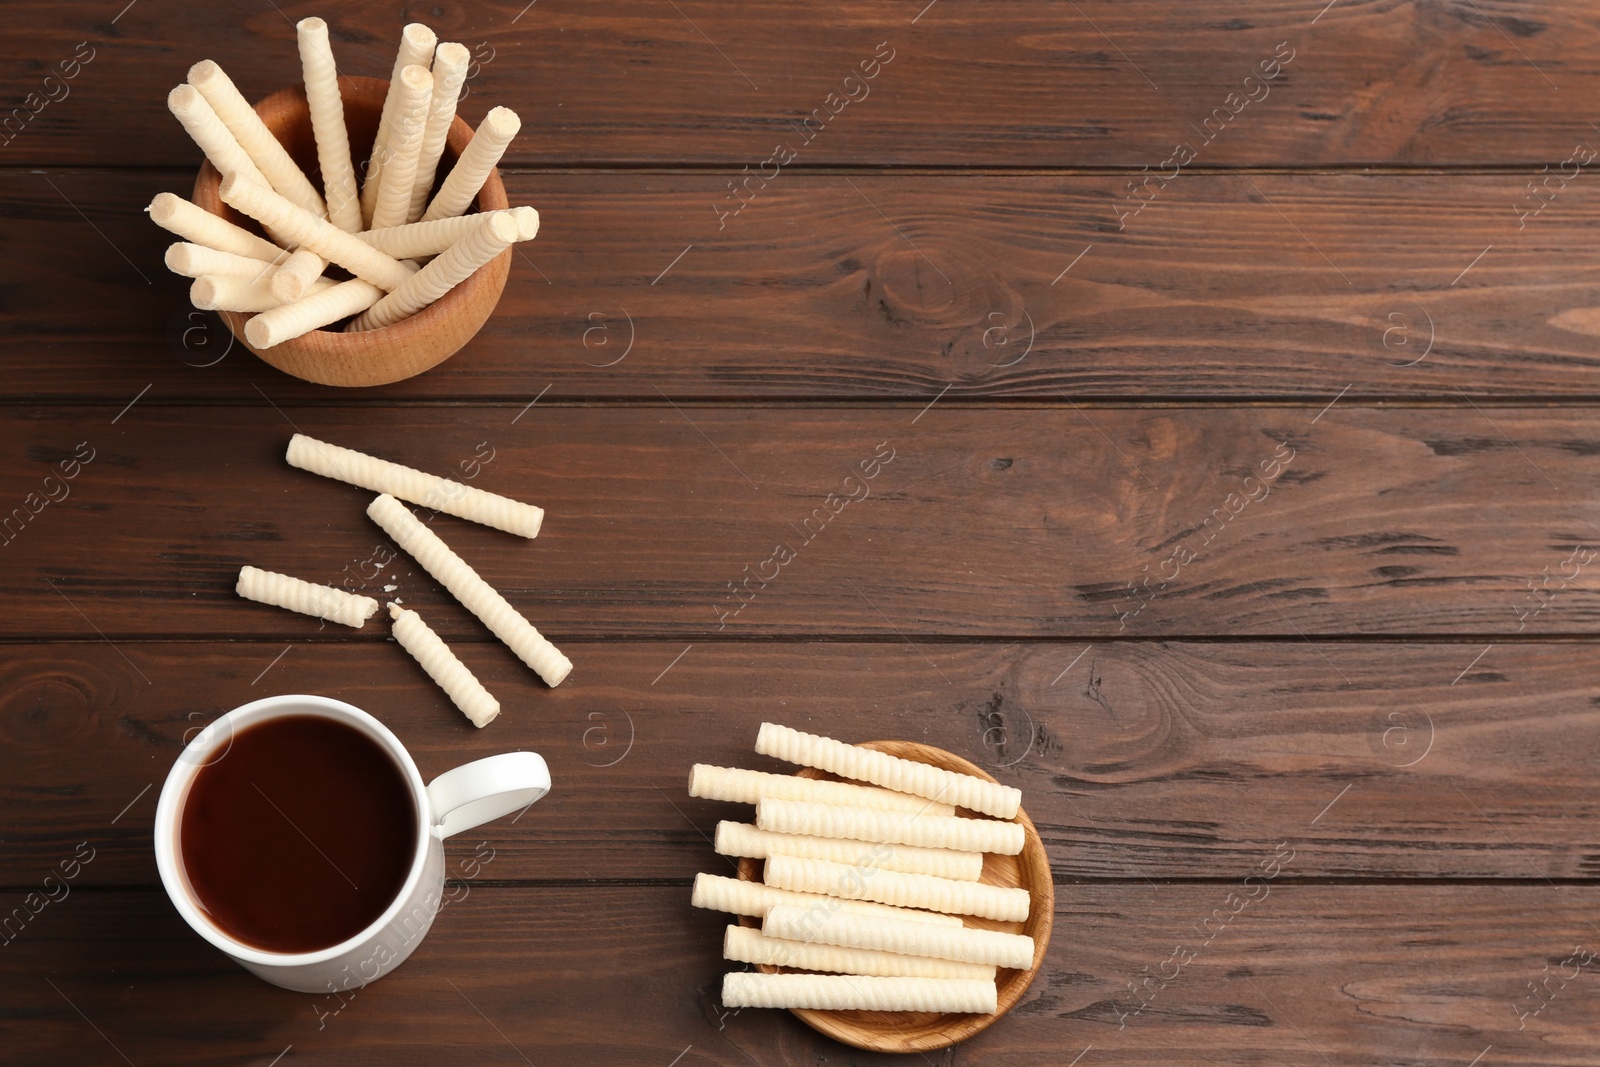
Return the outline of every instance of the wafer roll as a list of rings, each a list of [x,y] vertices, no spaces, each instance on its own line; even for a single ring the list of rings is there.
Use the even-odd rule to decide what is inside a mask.
[[[992,965],[964,963],[927,957],[905,956],[886,952],[770,938],[752,927],[729,925],[725,933],[724,958],[731,961],[855,975],[954,978],[994,981],[997,969]]]
[[[844,912],[872,919],[896,919],[915,924],[956,928],[962,925],[960,919],[949,915],[896,908],[870,902],[845,900],[825,896],[781,890],[756,882],[702,873],[696,875],[691,898],[692,907],[760,917],[777,904],[789,904],[804,912],[819,909],[822,917]]]
[[[418,157],[411,198],[405,222],[420,220],[435,181],[437,170],[457,108],[461,87],[465,80],[470,64],[470,53],[464,45],[457,43],[442,43],[436,48],[432,72],[434,81],[429,107],[426,127]]]
[[[378,602],[372,598],[353,594],[333,587],[314,584],[283,574],[246,566],[241,568],[236,586],[237,595],[245,598],[359,629],[378,610]]]
[[[1018,855],[1024,846],[1025,832],[1021,824],[993,820],[887,812],[790,800],[762,799],[757,803],[757,827],[775,832],[892,843],[970,852],[991,852],[1003,855]]]
[[[510,209],[517,220],[519,229],[517,238],[519,242],[532,240],[536,237],[540,227],[540,218],[538,212],[530,206],[519,206]]]
[[[438,255],[480,226],[488,213],[472,213],[464,215],[361,232],[356,236],[376,249],[398,259],[416,259]]]
[[[572,663],[468,565],[391,495],[378,496],[367,509],[368,515],[386,531],[399,547],[415,559],[550,686],[557,686],[570,672]]]
[[[288,253],[273,243],[225,220],[170,192],[161,192],[154,197],[147,209],[152,221],[163,228],[191,242],[221,251],[265,261],[281,263]]]
[[[396,639],[476,727],[483,728],[500,713],[500,704],[481,684],[471,672],[415,611],[404,609],[391,603],[389,607]]]
[[[384,150],[383,164],[378,176],[378,187],[369,227],[384,228],[406,223],[423,138],[426,130],[434,78],[423,65],[411,65],[404,68],[398,81],[389,137]]]
[[[225,202],[269,227],[275,227],[295,242],[344,267],[357,276],[388,291],[396,288],[416,270],[412,267],[383,254],[329,223],[297,207],[265,186],[234,175],[223,181],[219,195]]]
[[[519,225],[511,212],[494,212],[484,215],[481,224],[434,259],[348,326],[351,332],[381,328],[410,316],[438,299],[502,252],[517,239]]]
[[[774,855],[826,860],[837,863],[975,882],[982,876],[983,856],[979,853],[777,833],[761,830],[753,825],[724,821],[718,824],[715,835],[715,848],[718,854],[765,859]]]
[[[696,764],[691,767],[688,786],[689,795],[693,797],[753,805],[763,798],[797,800],[878,810],[945,815],[955,813],[952,806],[875,787],[745,769]]]
[[[391,74],[390,87],[383,106],[361,193],[361,207],[364,221],[363,228],[370,226],[391,136],[403,70],[408,66],[428,67],[437,43],[436,34],[422,23],[410,23],[403,28],[401,40]]]
[[[774,887],[962,915],[971,915],[992,920],[1022,922],[1028,917],[1031,897],[1026,889],[982,884],[831,861],[774,854],[766,858],[763,880]]]
[[[363,229],[358,190],[351,156],[337,71],[325,21],[319,18],[306,18],[296,25],[305,89],[324,187],[328,219],[342,230],[353,233]]]
[[[1021,790],[974,777],[771,723],[760,725],[755,751],[794,763],[826,770],[841,776],[950,803],[1004,819],[1014,818],[1020,808]]]
[[[467,210],[520,128],[520,118],[507,107],[495,107],[488,112],[422,217],[423,221],[459,215]]]
[[[538,534],[544,513],[543,509],[486,491],[297,433],[291,438],[285,458],[289,464],[309,472],[397,498],[531,539]]]
[[[325,214],[326,206],[321,195],[219,65],[210,59],[192,65],[188,73],[188,83],[196,88],[253,163],[268,185],[295,204],[314,214]]]
[[[298,300],[265,310],[249,319],[245,325],[246,339],[254,349],[266,349],[360,312],[382,296],[382,290],[360,279],[352,279],[336,284],[323,277],[315,282],[310,293]]]
[[[279,264],[252,257],[218,250],[201,244],[189,242],[175,242],[168,247],[164,257],[165,265],[175,273],[192,278],[208,275],[217,276],[228,275],[257,280],[268,280]]]
[[[240,176],[258,184],[267,185],[267,180],[210,104],[193,85],[185,83],[171,89],[168,98],[169,109],[223,177]]]
[[[290,255],[270,280],[271,292],[282,303],[296,301],[308,292],[313,282],[320,278],[326,268],[328,261],[309,249],[300,248]]]
[[[828,1010],[901,1011],[992,1014],[998,1010],[997,986],[993,981],[953,979],[733,972],[725,976],[720,1000],[727,1007],[802,1008]]]
[[[883,951],[913,956],[929,956],[961,962],[991,964],[1010,969],[1026,969],[1032,966],[1035,946],[1032,937],[984,929],[947,927],[874,916],[863,916],[844,910],[822,915],[816,908],[802,908],[779,903],[768,908],[763,924],[763,933],[769,937]]]

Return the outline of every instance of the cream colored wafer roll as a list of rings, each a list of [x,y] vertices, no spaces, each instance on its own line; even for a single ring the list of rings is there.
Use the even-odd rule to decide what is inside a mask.
[[[402,74],[406,67],[416,65],[427,69],[437,44],[435,32],[421,23],[411,23],[404,26],[391,75],[390,87],[382,109],[361,193],[361,208],[364,221],[363,228],[370,227],[380,183],[381,173],[387,161],[388,147],[392,134]]]
[[[732,961],[855,975],[939,978],[959,978],[994,981],[997,969],[992,965],[964,963],[927,957],[911,957],[885,952],[769,938],[757,929],[734,924],[726,928],[723,958]]]
[[[406,223],[423,138],[426,131],[434,78],[423,65],[409,65],[400,74],[391,125],[369,228],[385,228]]]
[[[161,192],[154,197],[147,209],[152,221],[163,228],[191,242],[221,251],[261,260],[281,263],[288,254],[284,249],[170,192]]]
[[[442,156],[456,111],[461,88],[468,72],[471,56],[467,48],[459,43],[441,43],[436,48],[432,70],[434,81],[429,107],[426,127],[418,157],[411,198],[405,222],[413,222],[421,218],[436,177],[438,162]]]
[[[188,72],[188,83],[196,88],[272,188],[297,205],[314,214],[325,214],[326,206],[321,195],[221,67],[212,60],[204,60],[193,65]]]
[[[290,254],[270,280],[271,292],[282,303],[294,302],[305,295],[314,281],[321,277],[327,265],[327,260],[306,248],[301,248]]]
[[[984,929],[943,927],[891,918],[867,917],[843,910],[824,914],[815,909],[776,904],[769,908],[763,922],[763,933],[774,938],[876,950],[914,956],[929,956],[961,962],[990,964],[1009,969],[1031,968],[1035,949],[1032,937]]]
[[[313,284],[311,293],[296,301],[266,310],[248,320],[245,325],[246,340],[256,349],[266,349],[360,312],[382,296],[382,290],[360,279],[351,279],[336,284],[323,277]]]
[[[435,632],[415,612],[391,603],[389,609],[393,622],[392,629],[397,642],[411,655],[468,719],[478,728],[484,727],[500,713],[500,704],[484,687]]]
[[[993,1014],[999,1009],[995,981],[925,978],[735,972],[725,975],[721,996],[722,1005],[729,1007],[801,1008],[827,1010],[906,1011],[945,1013]]]
[[[689,795],[693,797],[753,805],[763,798],[797,800],[878,810],[945,815],[955,813],[952,806],[870,786],[745,769],[696,764],[691,767],[688,786]]]
[[[488,213],[472,213],[464,215],[361,232],[357,236],[374,248],[398,259],[414,259],[438,255],[480,226]]]
[[[297,433],[291,439],[285,456],[288,463],[303,470],[492,527],[531,539],[538,534],[544,513],[543,509],[486,491]]]
[[[771,723],[761,724],[755,748],[758,753],[831,772],[844,777],[942,801],[1004,819],[1014,818],[1020,808],[1021,793],[1018,789],[873,750]]]
[[[962,926],[960,918],[948,915],[896,908],[871,902],[842,900],[838,898],[780,890],[757,882],[703,873],[696,874],[691,900],[692,907],[762,917],[775,905],[787,904],[804,911],[819,909],[820,920],[841,911],[871,919],[897,919],[912,923],[954,928]]]
[[[314,17],[296,23],[298,46],[313,132],[316,144],[329,220],[342,230],[353,233],[363,229],[358,190],[351,155],[337,70],[325,21]]]
[[[203,310],[255,313],[279,306],[280,302],[271,294],[270,279],[223,275],[204,275],[193,279],[190,290],[190,300],[195,308]]]
[[[399,547],[415,559],[550,686],[557,686],[570,672],[572,665],[568,659],[436,535],[392,496],[385,494],[376,498],[367,509],[367,514],[387,532]]]
[[[519,229],[517,238],[519,242],[532,240],[537,236],[540,225],[540,219],[538,211],[530,206],[519,206],[510,209],[517,220]]]
[[[763,880],[774,887],[961,915],[970,915],[994,920],[1020,922],[1028,918],[1031,897],[1026,889],[982,884],[831,861],[774,854],[765,861]]]
[[[815,803],[764,798],[757,803],[757,827],[775,832],[882,842],[970,852],[991,852],[1003,855],[1019,855],[1025,843],[1025,831],[1020,824],[993,820],[879,811]]]
[[[235,591],[242,597],[359,629],[378,609],[378,601],[328,586],[315,584],[279,573],[244,565],[240,570]]]
[[[497,106],[488,112],[422,217],[423,221],[459,215],[467,210],[520,128],[520,119],[513,110]]]
[[[184,83],[169,91],[168,106],[211,163],[224,178],[237,175],[262,185],[268,184],[265,177],[209,103],[193,85]]]
[[[165,265],[175,273],[193,278],[209,275],[215,276],[228,275],[258,280],[268,280],[279,264],[260,259],[221,251],[194,242],[175,242],[168,247],[164,257]]]
[[[406,318],[442,297],[447,292],[497,256],[516,240],[519,228],[512,212],[487,213],[478,227],[456,242],[350,324],[348,330],[355,332],[385,327]]]
[[[870,842],[775,833],[762,830],[750,824],[723,821],[718,824],[715,835],[715,848],[718,854],[765,859],[774,854],[824,860],[861,867],[928,875],[974,883],[982,876],[983,854]]]
[[[346,268],[353,274],[387,290],[393,290],[414,272],[415,268],[383,254],[329,223],[297,207],[265,186],[234,175],[221,183],[220,195],[225,202],[269,227],[278,229],[287,238]]]

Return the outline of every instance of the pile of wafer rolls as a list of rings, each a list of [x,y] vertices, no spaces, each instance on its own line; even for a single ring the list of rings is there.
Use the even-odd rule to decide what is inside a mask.
[[[408,554],[482,622],[551,687],[559,685],[573,669],[570,661],[400,500],[531,539],[537,536],[545,513],[540,508],[438,476],[295,433],[285,456],[291,466],[381,494],[368,505],[367,514]],[[393,636],[476,727],[484,727],[499,714],[500,704],[416,611],[389,603]],[[235,592],[241,597],[360,629],[379,609],[374,598],[245,565],[239,574]]]
[[[1027,920],[1032,904],[1028,890],[981,883],[984,852],[1015,856],[1024,848],[1025,830],[1017,821],[1021,791],[996,783],[770,723],[760,725],[756,752],[851,779],[841,782],[699,764],[690,771],[690,796],[756,806],[754,825],[724,821],[716,827],[715,850],[725,856],[763,859],[763,883],[701,873],[693,883],[693,906],[762,918],[762,927],[728,926],[723,955],[730,961],[786,968],[777,974],[745,971],[726,974],[721,997],[724,1006],[994,1014],[998,1009],[997,970],[1031,968],[1036,947],[1031,937],[968,925],[961,916],[1016,922]],[[957,817],[957,806],[995,818]]]
[[[249,343],[260,350],[348,319],[345,331],[369,331],[396,323],[432,304],[514,243],[534,238],[540,221],[532,207],[466,214],[520,127],[518,115],[503,106],[491,109],[441,181],[438,173],[471,56],[463,44],[438,41],[434,32],[418,22],[405,26],[363,183],[358,184],[327,26],[321,18],[306,18],[297,23],[299,54],[315,143],[320,187],[299,167],[218,64],[208,59],[195,64],[168,97],[169,108],[222,177],[221,200],[260,224],[266,239],[228,222],[171,193],[160,193],[147,208],[153,221],[183,239],[169,247],[165,263],[176,273],[192,278],[191,300],[198,309],[251,313],[244,330]]]

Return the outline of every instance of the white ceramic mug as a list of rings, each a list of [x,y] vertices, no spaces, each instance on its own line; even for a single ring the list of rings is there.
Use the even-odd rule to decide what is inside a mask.
[[[196,932],[258,977],[285,988],[316,993],[357,988],[386,974],[406,959],[422,940],[441,906],[445,875],[442,839],[523,808],[546,795],[551,785],[543,757],[531,752],[506,752],[448,770],[425,786],[414,761],[395,735],[373,716],[345,702],[311,695],[282,695],[254,701],[217,718],[189,742],[170,771],[159,800],[154,831],[156,857],[161,879],[176,909]],[[417,833],[407,877],[395,899],[373,923],[349,939],[314,952],[273,953],[241,943],[214,925],[198,905],[184,870],[179,839],[182,811],[189,788],[200,768],[229,749],[235,734],[246,727],[287,715],[311,715],[337,720],[362,732],[389,753],[407,781],[415,806]]]

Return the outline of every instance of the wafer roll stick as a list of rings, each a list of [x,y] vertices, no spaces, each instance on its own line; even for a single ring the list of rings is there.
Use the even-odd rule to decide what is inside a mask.
[[[249,313],[259,312],[279,306],[281,302],[272,294],[269,279],[224,275],[204,275],[193,279],[190,290],[190,300],[194,307],[201,310],[222,310]]]
[[[306,18],[296,24],[298,45],[313,132],[317,147],[319,168],[322,174],[328,218],[342,230],[354,233],[363,228],[358,191],[351,156],[337,71],[325,21],[319,18]]]
[[[438,255],[480,226],[489,213],[477,213],[360,232],[357,236],[374,248],[398,259],[415,259]]]
[[[870,786],[743,769],[696,764],[691,767],[688,786],[689,796],[752,805],[764,798],[797,800],[878,810],[943,815],[953,815],[954,807],[903,794]]]
[[[278,228],[293,241],[342,266],[357,276],[388,291],[396,288],[415,271],[413,267],[383,254],[329,223],[297,207],[265,186],[234,175],[222,181],[220,195],[225,202],[267,226]]]
[[[310,293],[295,302],[282,304],[264,311],[248,320],[245,325],[246,339],[254,349],[266,349],[357,313],[368,307],[383,295],[382,290],[360,279],[352,279],[336,284],[323,277],[315,282]]]
[[[870,782],[891,789],[939,800],[1004,819],[1014,818],[1020,808],[1021,793],[1018,789],[873,750],[770,723],[761,724],[755,748],[758,753],[831,772],[847,778]]]
[[[402,73],[407,66],[417,65],[427,69],[436,47],[437,37],[431,29],[421,23],[411,23],[404,26],[391,75],[389,92],[386,96],[368,163],[360,201],[364,221],[363,228],[369,227],[375,206],[382,169],[386,164],[387,148],[392,131],[397,97]]]
[[[984,857],[979,853],[777,833],[762,830],[750,824],[722,821],[716,827],[715,848],[719,854],[764,859],[776,855],[825,860],[860,867],[927,875],[967,882],[977,882],[981,876]]]
[[[258,280],[268,280],[279,264],[257,258],[221,251],[201,244],[189,242],[175,242],[168,247],[164,257],[165,265],[175,273],[193,278],[205,275],[219,276],[226,275]]]
[[[543,509],[486,491],[297,433],[291,439],[285,456],[288,463],[303,470],[489,526],[530,539],[538,534],[544,513]]]
[[[410,316],[438,299],[502,252],[518,238],[519,226],[512,212],[487,213],[478,227],[456,242],[351,323],[348,329],[353,332],[381,328]]]
[[[321,195],[219,65],[210,59],[192,65],[188,73],[188,83],[196,88],[272,188],[297,205],[314,214],[325,214],[326,206]]]
[[[1019,855],[1026,839],[1022,824],[992,820],[878,811],[806,802],[763,798],[757,804],[757,827],[775,832],[870,841],[972,852],[991,852],[1003,855]]]
[[[1031,897],[1027,889],[995,886],[831,861],[772,854],[766,859],[763,880],[774,887],[961,915],[972,915],[993,920],[1021,922],[1028,917]]]
[[[481,684],[471,672],[415,611],[403,609],[391,602],[389,609],[393,622],[393,632],[398,643],[416,660],[452,701],[476,727],[483,728],[500,713],[500,704]]]
[[[161,192],[154,197],[147,209],[152,221],[163,228],[191,242],[221,251],[261,260],[281,263],[287,255],[284,249],[221,218],[170,192]]]
[[[424,65],[409,65],[402,70],[393,97],[395,101],[388,140],[385,146],[383,164],[378,176],[378,187],[369,227],[388,227],[406,223],[423,138],[426,130],[434,79]]]
[[[243,566],[240,571],[236,586],[237,595],[245,598],[356,628],[360,628],[379,608],[376,600],[327,586],[314,584],[284,574],[262,570],[251,566]]]
[[[891,952],[914,956],[929,956],[961,962],[991,964],[1010,969],[1031,968],[1035,947],[1032,937],[983,929],[942,927],[890,918],[866,917],[843,910],[821,915],[814,909],[775,904],[767,912],[761,929],[769,937]]]
[[[209,103],[193,85],[184,83],[169,91],[168,107],[223,178],[238,175],[262,185],[268,184],[265,177]]]
[[[465,80],[470,64],[470,53],[464,45],[457,43],[442,43],[436,48],[432,70],[434,81],[424,136],[418,156],[411,197],[405,221],[412,222],[420,219],[435,181],[437,170],[457,108],[461,87]]]
[[[806,1008],[810,1009],[992,1014],[999,1010],[996,982],[984,980],[735,972],[725,975],[720,1001],[728,1007]]]
[[[534,239],[537,235],[540,225],[540,218],[537,211],[530,206],[521,206],[510,209],[517,220],[519,229],[517,240],[520,242]]]
[[[557,686],[570,672],[572,663],[466,563],[392,496],[385,494],[376,498],[367,509],[368,515],[384,529],[401,549],[407,552],[544,680],[551,687]]]
[[[295,301],[306,295],[313,282],[320,278],[327,265],[327,260],[309,249],[300,248],[290,255],[269,281],[274,296],[282,303]]]
[[[896,919],[917,924],[955,928],[962,926],[960,918],[948,915],[897,908],[870,902],[850,901],[819,895],[780,890],[762,883],[702,873],[696,875],[691,898],[692,907],[760,917],[777,904],[789,904],[804,912],[819,909],[823,918],[841,911],[871,919]]]
[[[520,128],[520,119],[514,111],[504,107],[495,107],[488,112],[422,217],[423,221],[459,215],[467,210]]]
[[[733,961],[854,975],[968,979],[994,981],[997,969],[992,965],[964,963],[927,957],[913,957],[879,951],[769,938],[757,929],[736,925],[726,927],[723,958]]]

